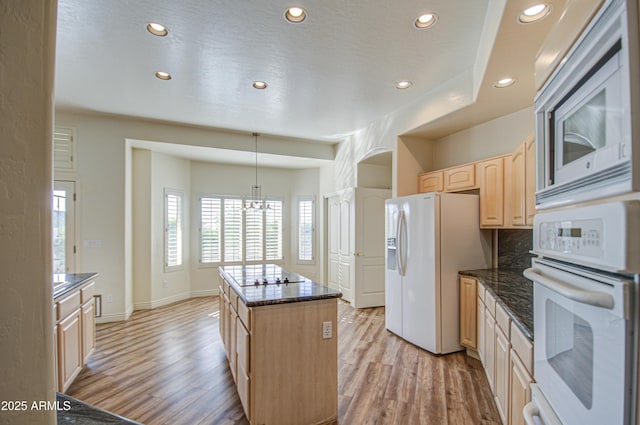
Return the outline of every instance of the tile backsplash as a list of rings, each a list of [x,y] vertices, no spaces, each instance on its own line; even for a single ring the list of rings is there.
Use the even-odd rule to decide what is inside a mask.
[[[532,248],[533,238],[531,229],[498,229],[498,267],[501,268],[525,269],[531,266],[531,257],[534,255],[529,253]]]

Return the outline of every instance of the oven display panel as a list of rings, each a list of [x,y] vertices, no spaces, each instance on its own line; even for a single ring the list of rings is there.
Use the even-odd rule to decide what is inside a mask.
[[[602,245],[603,235],[603,224],[601,220],[597,219],[590,219],[586,220],[555,221],[544,222],[540,223],[539,244],[539,248],[543,250],[567,254],[573,254],[590,257],[599,258],[603,255],[603,249]]]

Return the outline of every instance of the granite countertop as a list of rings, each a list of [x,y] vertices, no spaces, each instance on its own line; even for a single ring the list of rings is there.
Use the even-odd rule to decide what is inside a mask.
[[[343,297],[342,293],[305,277],[288,271],[272,264],[255,266],[251,265],[243,266],[220,266],[219,270],[221,274],[248,307],[308,301]],[[270,283],[266,285],[253,285],[253,278],[258,276],[257,267],[263,268],[267,273]],[[288,276],[292,282],[276,284],[274,276]],[[300,280],[298,283],[293,280]]]
[[[478,279],[482,283],[486,290],[490,291],[519,328],[527,337],[533,341],[534,337],[533,320],[533,289],[532,282],[523,276],[523,270],[519,269],[513,269],[498,268],[494,269],[473,270],[460,271],[459,274],[473,277]]]
[[[77,288],[98,275],[98,273],[73,273],[69,274],[53,274],[53,299],[57,298]]]
[[[104,424],[123,425],[142,425],[141,423],[130,420],[93,406],[71,397],[65,394],[57,393],[57,425],[100,425]]]

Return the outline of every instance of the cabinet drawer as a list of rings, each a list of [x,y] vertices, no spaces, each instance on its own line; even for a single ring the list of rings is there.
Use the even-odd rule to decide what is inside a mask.
[[[504,333],[507,338],[511,337],[510,336],[510,324],[511,320],[509,316],[504,309],[499,303],[496,303],[495,310],[495,315],[496,321],[498,325]]]
[[[238,303],[237,310],[239,318],[240,318],[247,330],[251,331],[250,309],[246,306],[242,300],[239,300]]]
[[[91,283],[81,289],[81,303],[84,304],[92,300],[95,293],[95,282],[91,282]]]
[[[471,189],[475,187],[475,163],[444,170],[444,191],[453,191],[458,190]]]
[[[489,291],[485,291],[485,296],[484,301],[485,299],[485,305],[488,311],[495,317],[496,302],[494,297]]]
[[[244,370],[241,366],[239,366],[237,376],[237,386],[238,394],[246,416],[248,418],[250,418],[250,379]]]
[[[443,181],[443,171],[436,171],[438,172],[433,172],[421,174],[418,177],[418,192],[422,193],[433,192],[440,192],[444,190]]]
[[[80,292],[81,291],[77,290],[69,295],[61,299],[57,303],[57,320],[62,320],[77,309],[81,303],[81,297]]]
[[[237,324],[237,358],[238,366],[242,366],[246,372],[251,372],[250,365],[250,340],[248,331],[247,331],[240,321]]]
[[[511,342],[513,350],[515,351],[529,374],[533,376],[533,344],[522,332],[513,321],[511,324]]]
[[[234,289],[230,289],[229,297],[230,303],[233,309],[237,312],[238,308],[238,296]]]

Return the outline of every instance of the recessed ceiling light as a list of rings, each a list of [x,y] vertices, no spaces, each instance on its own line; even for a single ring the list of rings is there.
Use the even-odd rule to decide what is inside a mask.
[[[408,81],[400,81],[396,83],[395,87],[398,89],[405,89],[409,88],[412,84],[412,82]]]
[[[163,71],[157,71],[155,74],[155,75],[158,79],[165,80],[169,80],[173,77],[168,73]]]
[[[306,13],[303,8],[297,7],[291,7],[286,10],[285,15],[285,19],[290,22],[293,23],[299,23],[305,20],[306,18]]]
[[[433,13],[427,13],[418,17],[414,22],[414,26],[418,29],[422,29],[430,27],[434,25],[438,19],[437,15]]]
[[[167,35],[169,33],[168,32],[167,28],[163,25],[158,23],[152,22],[151,22],[146,27],[149,32],[154,35],[163,37]]]
[[[552,9],[551,5],[547,3],[540,3],[529,7],[522,12],[518,17],[518,22],[525,24],[536,22],[541,20],[550,14]]]
[[[510,86],[516,83],[516,79],[509,77],[505,77],[495,82],[493,85],[494,88],[505,88]]]
[[[268,88],[267,87],[267,83],[263,81],[254,81],[252,85],[255,88],[260,90]]]

